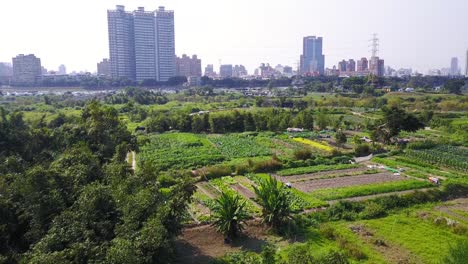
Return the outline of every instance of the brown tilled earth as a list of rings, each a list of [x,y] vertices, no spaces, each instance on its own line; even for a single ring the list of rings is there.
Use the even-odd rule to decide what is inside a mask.
[[[216,258],[223,257],[226,253],[237,252],[243,250],[247,250],[260,252],[262,247],[268,243],[273,243],[282,247],[296,241],[289,240],[272,234],[271,231],[257,220],[250,220],[247,224],[242,236],[229,244],[225,244],[223,235],[217,232],[214,227],[207,225],[185,229],[176,242],[176,252],[178,256],[176,263],[188,263],[192,264],[203,263],[208,263]]]
[[[330,171],[326,171],[301,175],[285,176],[274,175],[275,178],[283,182],[291,182],[291,183],[299,181],[316,180],[325,177],[332,177],[345,174],[350,174],[355,173],[364,172],[368,170],[368,168],[352,168],[350,169],[338,170]]]
[[[304,192],[311,192],[315,190],[331,188],[337,188],[351,186],[363,185],[368,184],[388,182],[396,181],[405,180],[405,178],[401,176],[397,176],[390,173],[385,172],[381,173],[373,174],[368,174],[356,176],[340,177],[338,178],[324,179],[302,182],[297,182],[292,186]]]

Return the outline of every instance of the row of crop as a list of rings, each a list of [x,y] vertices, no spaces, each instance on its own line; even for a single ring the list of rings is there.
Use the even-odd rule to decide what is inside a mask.
[[[326,171],[341,170],[354,168],[358,168],[361,166],[357,164],[336,164],[334,165],[319,165],[306,167],[302,167],[286,169],[278,171],[277,174],[281,176],[287,176],[314,173]]]
[[[383,183],[369,184],[357,186],[353,186],[338,188],[323,189],[312,192],[311,195],[323,200],[327,201],[341,199],[355,197],[371,195],[393,192],[409,190],[433,187],[433,186],[429,181],[411,180],[403,180],[399,181]]]
[[[433,166],[429,164],[416,161],[416,160],[398,156],[394,159],[376,157],[372,158],[372,161],[381,164],[394,168],[400,168],[405,167],[414,169],[420,172],[424,172],[436,176],[442,176],[451,178],[455,178],[460,176],[462,176],[456,173],[446,171],[442,171]]]
[[[406,150],[406,156],[419,161],[437,165],[444,167],[452,168],[456,170],[463,171],[468,171],[468,158],[460,154],[456,154],[456,152],[452,153],[444,151],[440,151],[439,149],[429,149],[425,150]]]

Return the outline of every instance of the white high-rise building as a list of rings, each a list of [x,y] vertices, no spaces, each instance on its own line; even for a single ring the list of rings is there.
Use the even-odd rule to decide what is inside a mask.
[[[147,79],[151,79],[159,81],[166,81],[170,78],[176,76],[175,53],[174,12],[165,10],[163,6],[153,12],[148,12],[142,7],[140,7],[132,13],[126,12],[124,6],[117,6],[116,10],[108,10],[109,42],[111,73],[113,78],[118,78],[123,77],[140,82]]]
[[[451,60],[450,75],[453,76],[458,76],[460,74],[459,69],[458,63],[458,59],[457,57],[453,57]]]
[[[156,19],[156,37],[158,69],[159,81],[166,81],[170,78],[176,75],[175,37],[174,24],[174,12],[167,10],[163,7],[159,7],[159,9],[155,11]]]

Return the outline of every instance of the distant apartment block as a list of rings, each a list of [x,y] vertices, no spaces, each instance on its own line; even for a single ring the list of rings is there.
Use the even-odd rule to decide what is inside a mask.
[[[146,79],[153,79],[159,81],[166,81],[170,78],[176,75],[175,50],[174,16],[174,12],[166,10],[164,7],[159,7],[156,11],[148,12],[142,6],[132,12],[126,12],[124,6],[118,5],[115,10],[108,10],[107,14],[108,20],[109,45],[111,76],[115,78],[126,78],[140,82]]]
[[[176,74],[177,76],[194,77],[200,77],[202,76],[202,72],[201,59],[198,58],[197,55],[192,55],[194,56],[190,57],[183,53],[182,57],[176,57]]]
[[[352,59],[350,59],[346,64],[346,71],[349,72],[355,72],[356,70],[356,62]]]
[[[315,75],[320,74],[324,74],[325,58],[323,54],[323,41],[322,37],[309,36],[303,38],[303,52],[300,58],[300,70],[302,74],[310,74]]]
[[[233,67],[230,63],[229,65],[222,65],[220,66],[220,70],[219,74],[220,78],[231,78],[233,75]]]
[[[233,69],[233,77],[240,78],[244,77],[248,75],[248,73],[245,67],[246,66],[240,65],[235,65]]]
[[[343,73],[346,72],[347,62],[347,61],[343,59],[343,60],[338,63],[338,70]]]
[[[457,57],[453,57],[451,60],[450,73],[451,76],[456,76],[460,75],[458,63],[458,59]]]
[[[379,77],[384,76],[385,70],[384,60],[379,58],[380,57],[374,56],[376,57],[371,57],[371,59],[369,63],[369,72],[374,75],[379,76]]]
[[[204,76],[206,76],[212,78],[216,77],[216,73],[214,72],[214,68],[213,64],[209,64],[205,67]]]
[[[366,72],[368,71],[369,63],[367,59],[367,58],[364,57],[362,58],[361,59],[357,61],[357,72],[362,72],[360,73]]]
[[[466,54],[466,58],[465,71],[465,77],[468,77],[468,50],[467,48]]]
[[[62,66],[61,64],[58,68],[58,74],[63,75],[67,74],[66,66],[62,64]]]
[[[41,60],[32,54],[26,55],[21,54],[16,57],[12,59],[13,69],[13,83],[17,86],[32,86],[36,85],[42,73]]]
[[[0,83],[4,85],[10,84],[11,79],[13,75],[13,69],[11,63],[0,63]]]
[[[97,74],[100,76],[105,76],[110,77],[111,75],[111,64],[109,60],[107,59],[103,59],[101,62],[97,63]]]

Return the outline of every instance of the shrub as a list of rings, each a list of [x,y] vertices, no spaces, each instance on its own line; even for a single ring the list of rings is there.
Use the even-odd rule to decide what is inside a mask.
[[[245,164],[238,164],[237,166],[236,164],[235,170],[235,174],[238,175],[244,175],[248,173],[250,168],[249,169],[249,165]]]
[[[325,237],[329,239],[334,240],[336,239],[336,236],[335,229],[331,226],[327,224],[322,224],[319,229],[320,233]]]
[[[253,168],[253,172],[259,173],[264,172],[271,172],[276,171],[282,168],[282,164],[280,161],[273,159],[272,160],[260,161],[256,163],[254,163]]]
[[[364,209],[361,213],[361,218],[366,219],[371,219],[385,216],[386,215],[386,211],[384,207],[380,204],[376,202],[372,201],[367,203]]]
[[[366,156],[370,154],[370,148],[368,144],[359,144],[355,146],[355,155],[358,157]]]
[[[306,160],[312,158],[312,154],[311,150],[307,149],[301,149],[299,150],[295,150],[293,154],[295,159],[298,160]]]
[[[203,171],[200,173],[206,177],[206,179],[214,179],[222,177],[231,175],[232,172],[230,167],[226,166],[220,166],[222,165],[218,166],[207,167],[201,170]]]

